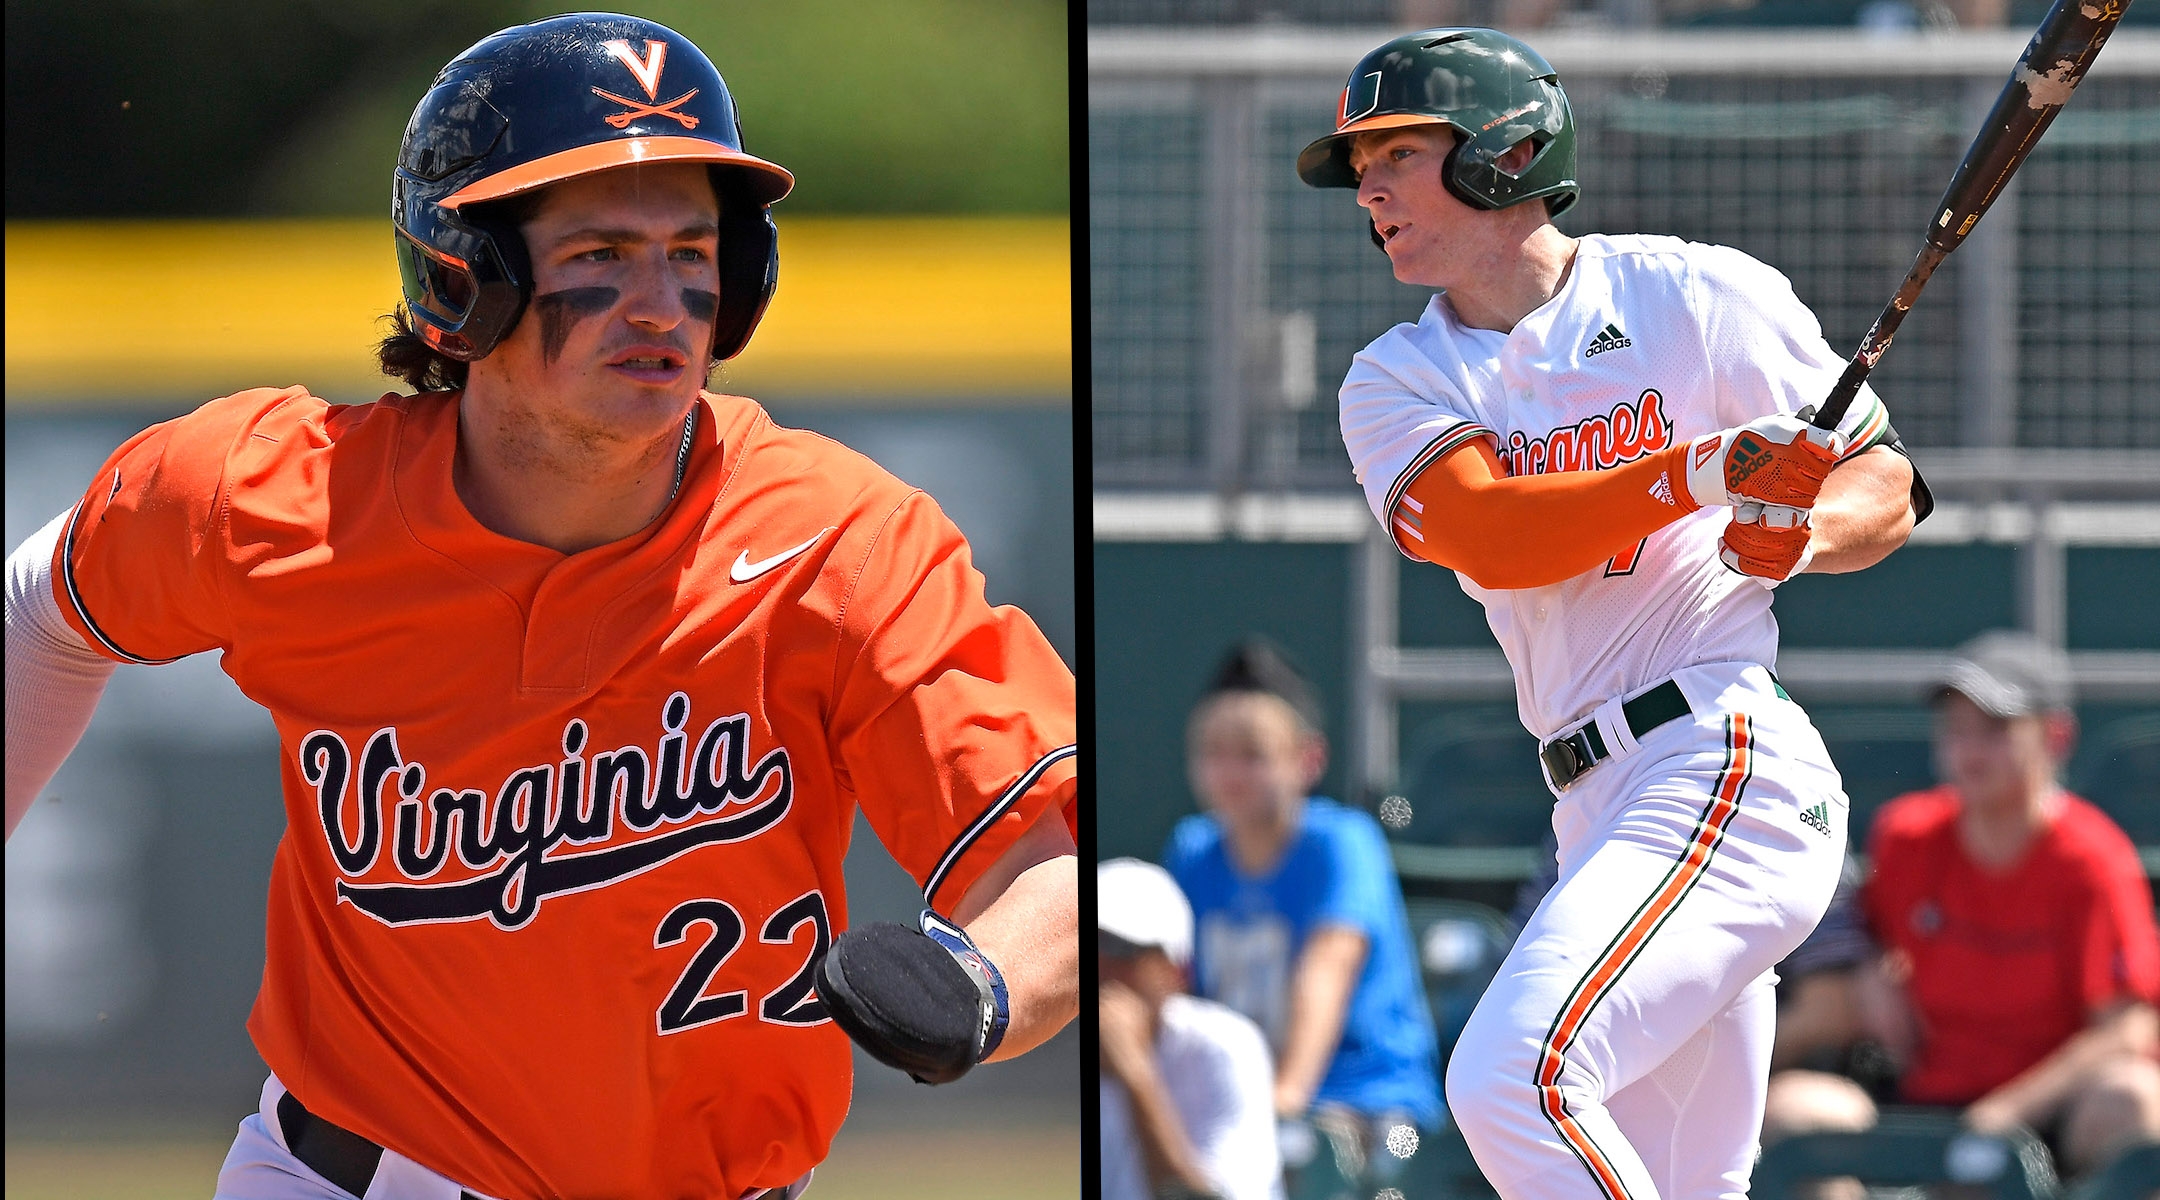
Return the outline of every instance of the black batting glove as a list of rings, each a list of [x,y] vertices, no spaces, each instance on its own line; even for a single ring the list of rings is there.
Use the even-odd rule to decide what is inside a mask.
[[[873,1058],[927,1084],[952,1083],[999,1047],[1009,1019],[1008,999],[1001,973],[958,926],[926,909],[919,918],[919,932],[890,922],[876,922],[841,933],[817,967],[818,994],[829,1016]]]

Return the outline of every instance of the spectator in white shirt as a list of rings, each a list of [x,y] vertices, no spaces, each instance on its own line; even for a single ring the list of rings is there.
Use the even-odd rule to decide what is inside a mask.
[[[1106,1200],[1142,1200],[1169,1195],[1245,1200],[1280,1200],[1283,1196],[1273,1108],[1273,1068],[1262,1033],[1252,1021],[1226,1006],[1185,993],[1194,932],[1191,906],[1168,873],[1154,864],[1123,857],[1098,865],[1100,998],[1102,1194]]]

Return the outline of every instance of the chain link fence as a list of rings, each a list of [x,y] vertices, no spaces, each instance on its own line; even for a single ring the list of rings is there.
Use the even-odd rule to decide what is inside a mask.
[[[1095,484],[1101,487],[1201,488],[1224,493],[1349,486],[1351,476],[1335,425],[1333,393],[1354,352],[1391,324],[1415,319],[1430,293],[1395,283],[1349,192],[1305,188],[1290,167],[1298,148],[1326,130],[1346,68],[1391,31],[1265,28],[1208,30],[1094,29],[1089,41],[1089,203]],[[1924,223],[2024,43],[2019,31],[1874,38],[1841,32],[1575,33],[1536,38],[1567,86],[1580,128],[1582,200],[1559,222],[1566,232],[1660,233],[1735,246],[1785,271],[1841,352],[1855,346],[1913,259]],[[1936,277],[1873,378],[1915,450],[2116,452],[2160,450],[2160,35],[2121,31],[2002,199]]]

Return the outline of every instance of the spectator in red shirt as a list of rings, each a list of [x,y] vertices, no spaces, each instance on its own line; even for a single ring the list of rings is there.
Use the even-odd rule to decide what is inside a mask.
[[[2056,776],[2074,741],[2070,676],[2065,656],[2024,634],[1997,631],[1963,646],[1935,696],[1937,769],[1946,784],[1889,801],[1873,821],[1862,907],[1882,955],[1854,978],[1852,1031],[1876,1038],[1903,1069],[1895,1093],[1900,1103],[1960,1107],[1968,1124],[1986,1132],[2026,1126],[2047,1135],[2068,1175],[2100,1168],[2127,1145],[2160,1139],[2160,936],[2155,930],[2153,897],[2132,843],[2102,811],[2061,788]],[[1872,1124],[1873,1104],[1856,1083],[1838,1076],[1790,1070],[1773,1079],[1765,1141],[1803,1130]]]

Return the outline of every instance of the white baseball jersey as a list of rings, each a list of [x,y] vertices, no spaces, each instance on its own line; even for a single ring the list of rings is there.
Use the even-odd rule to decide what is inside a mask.
[[[1607,468],[1772,412],[1792,412],[1825,399],[1845,365],[1781,273],[1737,250],[1647,234],[1582,237],[1572,269],[1557,294],[1507,333],[1466,327],[1438,296],[1415,324],[1399,324],[1359,353],[1340,392],[1345,444],[1375,515],[1394,530],[1395,506],[1419,470],[1473,438],[1490,438],[1510,475]],[[1583,719],[1604,700],[1634,692],[1692,665],[1720,662],[1776,663],[1777,633],[1768,585],[1723,567],[1717,549],[1730,509],[1704,508],[1674,522],[1591,572],[1543,588],[1489,591],[1458,572],[1463,589],[1480,602],[1514,672],[1522,723],[1542,741]],[[1879,399],[1864,387],[1840,426],[1857,450],[1893,437]]]

